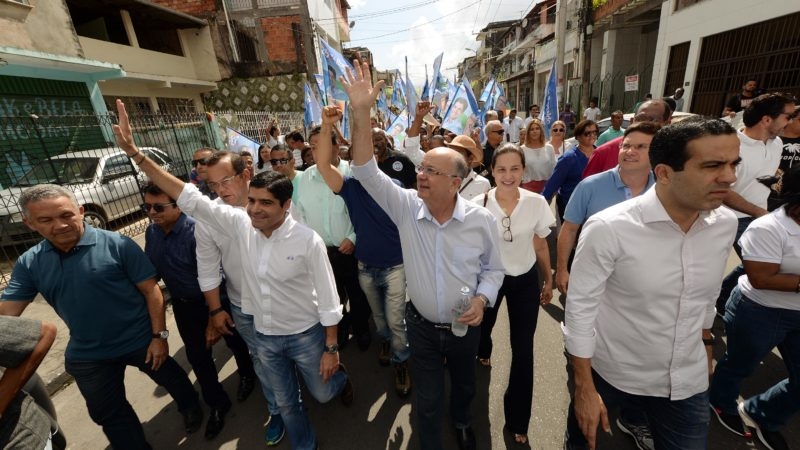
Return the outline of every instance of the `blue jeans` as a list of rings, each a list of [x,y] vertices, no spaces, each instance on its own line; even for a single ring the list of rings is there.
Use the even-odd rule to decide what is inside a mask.
[[[711,404],[730,414],[736,414],[736,401],[739,394],[742,381],[749,376],[774,347],[778,348],[789,373],[789,377],[777,383],[765,392],[749,398],[745,402],[745,410],[760,426],[773,431],[785,424],[792,415],[800,411],[800,321],[800,311],[766,307],[752,301],[743,295],[737,286],[732,293],[726,307],[724,319],[728,340],[726,353],[716,367],[710,391]]]
[[[743,265],[741,263],[733,269],[723,280],[720,292],[716,304],[717,314],[724,314],[726,303],[733,289],[737,286],[739,277],[745,274]],[[739,218],[735,239],[733,244],[733,248],[738,257],[742,259],[742,251],[738,242],[744,232],[754,219],[754,217],[747,217]]]
[[[129,449],[133,450],[150,449],[145,437],[142,426],[135,412],[126,398],[124,380],[126,366],[134,366],[146,374],[159,385],[165,388],[176,402],[179,411],[184,412],[195,407],[199,407],[199,398],[186,373],[173,358],[168,357],[158,370],[153,371],[150,364],[145,364],[147,346],[139,350],[115,358],[91,361],[77,361],[66,359],[65,364],[66,371],[73,376],[80,391],[85,400],[89,414],[93,421],[101,426],[111,445],[116,450]]]
[[[232,318],[236,326],[236,329],[250,350],[250,354],[254,354],[253,350],[258,344],[254,327],[253,316],[243,313],[240,307],[230,304]],[[263,393],[267,401],[269,411],[272,416],[278,414],[278,408],[273,390],[270,386],[266,372],[266,368],[262,365],[259,358],[253,357],[252,360],[255,372],[259,379]]]
[[[673,401],[668,398],[636,395],[620,391],[607,382],[593,370],[592,374],[597,392],[602,398],[606,408],[610,411],[626,404],[634,404],[646,414],[656,450],[706,450],[710,417],[710,410],[708,406],[708,391],[696,394],[686,399]],[[569,406],[566,435],[566,448],[571,450],[587,448],[586,441],[578,425],[574,409],[574,398]]]
[[[371,308],[378,335],[385,341],[390,341],[393,354],[392,362],[398,363],[406,361],[410,355],[404,318],[406,305],[405,273],[403,264],[388,268],[371,267],[360,262],[358,263],[359,283]]]
[[[465,337],[456,337],[450,329],[438,328],[420,316],[412,303],[408,303],[406,315],[409,342],[412,350],[410,360],[411,375],[415,382],[415,406],[417,420],[416,424],[422,450],[442,450],[441,424],[444,406],[445,385],[444,380],[444,358],[446,358],[451,383],[450,412],[453,424],[458,428],[464,428],[471,425],[470,405],[475,393],[475,362],[480,334],[480,327],[469,327]]]
[[[317,444],[316,437],[301,399],[298,373],[303,377],[304,383],[311,395],[321,403],[325,403],[341,392],[347,380],[347,375],[338,370],[325,384],[320,374],[320,365],[325,343],[325,331],[322,325],[318,323],[305,331],[294,335],[264,335],[256,332],[257,344],[254,355],[266,369],[268,381],[274,392],[279,412],[284,422],[293,450],[314,450]]]

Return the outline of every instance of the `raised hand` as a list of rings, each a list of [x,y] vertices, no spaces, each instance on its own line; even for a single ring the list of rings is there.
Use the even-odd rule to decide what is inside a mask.
[[[134,154],[138,151],[135,145],[132,134],[132,129],[129,122],[128,115],[126,111],[124,103],[120,99],[116,99],[116,103],[119,119],[119,124],[112,125],[112,129],[116,138],[117,144],[129,155]]]
[[[338,107],[334,106],[325,106],[322,111],[322,125],[328,125],[332,126],[339,122],[343,115],[342,111]]]
[[[380,92],[380,90],[384,85],[384,81],[380,80],[373,87],[371,79],[371,74],[369,68],[369,64],[365,62],[359,64],[358,60],[353,60],[355,73],[351,72],[349,68],[346,69],[346,78],[339,77],[348,96],[353,109],[369,109],[374,105]]]
[[[416,113],[415,117],[420,117],[424,118],[433,108],[433,107],[430,101],[418,101],[416,107]]]

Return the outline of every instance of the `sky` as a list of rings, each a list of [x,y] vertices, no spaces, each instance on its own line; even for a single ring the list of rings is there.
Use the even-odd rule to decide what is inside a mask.
[[[364,46],[371,50],[375,67],[380,70],[395,69],[405,70],[404,56],[408,56],[408,71],[417,89],[421,89],[425,78],[425,65],[428,64],[428,78],[433,76],[432,64],[438,54],[444,52],[442,71],[451,78],[455,75],[458,62],[475,53],[469,49],[478,49],[477,34],[487,23],[522,18],[537,0],[397,0],[390,2],[383,0],[347,0],[351,7],[348,20],[356,22],[350,33],[351,42],[345,43],[346,47]]]

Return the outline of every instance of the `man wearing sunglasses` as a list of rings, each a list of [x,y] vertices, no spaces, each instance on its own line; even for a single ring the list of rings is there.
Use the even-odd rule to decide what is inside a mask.
[[[197,186],[200,191],[205,195],[211,198],[216,198],[216,194],[209,188],[206,182],[207,176],[207,163],[215,151],[214,149],[204,147],[195,151],[191,162],[192,166],[190,181]]]
[[[477,165],[473,170],[480,175],[486,178],[492,187],[496,185],[490,169],[492,159],[495,150],[499,145],[503,143],[505,131],[503,123],[498,120],[489,120],[485,126],[485,130],[486,142],[483,151],[483,158],[482,165]]]
[[[209,311],[199,284],[195,239],[195,220],[182,213],[174,201],[151,182],[144,189],[144,208],[152,222],[145,231],[145,252],[155,267],[159,278],[163,280],[170,294],[175,320],[190,363],[200,385],[203,398],[210,409],[205,431],[205,439],[210,440],[217,436],[224,427],[225,417],[233,404],[220,382],[212,353],[212,347],[206,345],[206,330],[209,320]],[[237,334],[228,339],[228,344],[234,351],[234,355],[244,357],[245,369],[250,372],[249,378],[254,381],[254,375],[246,345]],[[238,364],[244,364],[237,359]],[[252,390],[252,380],[249,389]]]
[[[476,440],[471,425],[470,405],[475,393],[475,363],[484,309],[493,305],[504,276],[494,216],[485,209],[459,196],[458,190],[469,169],[466,160],[454,149],[436,148],[426,153],[418,169],[416,192],[398,187],[378,167],[373,154],[369,121],[369,112],[379,93],[383,80],[373,88],[368,65],[354,60],[355,75],[349,72],[344,85],[351,102],[353,135],[353,174],[398,228],[403,260],[410,263],[405,266],[408,296],[410,300],[405,316],[411,355],[411,372],[415,385],[415,433],[419,438],[422,450],[439,450],[443,448],[441,424],[445,405],[445,357],[451,381],[450,412],[459,449],[476,449]],[[466,334],[457,338],[450,325],[454,319],[468,327]],[[465,296],[469,297],[467,311],[454,318],[457,304]]]

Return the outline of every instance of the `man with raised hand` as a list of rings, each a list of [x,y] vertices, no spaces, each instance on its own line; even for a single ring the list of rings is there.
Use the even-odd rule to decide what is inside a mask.
[[[201,194],[195,186],[184,183],[167,172],[139,151],[135,144],[124,104],[118,99],[119,124],[113,127],[117,143],[148,177],[168,195],[177,199],[177,204],[185,213],[210,226],[214,232],[236,237],[242,257],[243,309],[253,311],[254,326],[257,333],[257,346],[250,349],[266,368],[269,385],[273,388],[279,410],[294,449],[311,450],[317,448],[317,439],[300,396],[299,375],[313,397],[323,404],[339,394],[345,406],[353,402],[352,384],[339,360],[337,340],[337,325],[342,316],[332,273],[323,241],[313,230],[295,221],[289,214],[293,184],[285,175],[275,172],[262,173],[250,182],[248,194],[247,217],[242,216],[240,210],[228,205],[219,205]]]
[[[427,152],[417,170],[417,191],[401,189],[379,170],[373,155],[369,119],[370,108],[375,102],[383,81],[372,87],[368,64],[355,61],[355,74],[348,72],[348,79],[343,81],[351,102],[352,114],[353,158],[352,173],[397,226],[404,261],[414,261],[405,267],[409,301],[406,312],[406,322],[411,354],[412,377],[415,381],[415,399],[416,423],[422,450],[446,449],[442,442],[441,430],[445,400],[445,357],[451,381],[450,413],[459,449],[476,449],[475,436],[471,427],[470,405],[475,393],[475,363],[484,308],[493,306],[504,276],[494,216],[485,209],[458,196],[459,186],[470,170],[464,157],[454,150],[440,147]],[[456,336],[451,328],[453,321],[466,325],[468,329],[462,337]],[[465,312],[459,316],[455,311],[462,298],[466,299]]]

